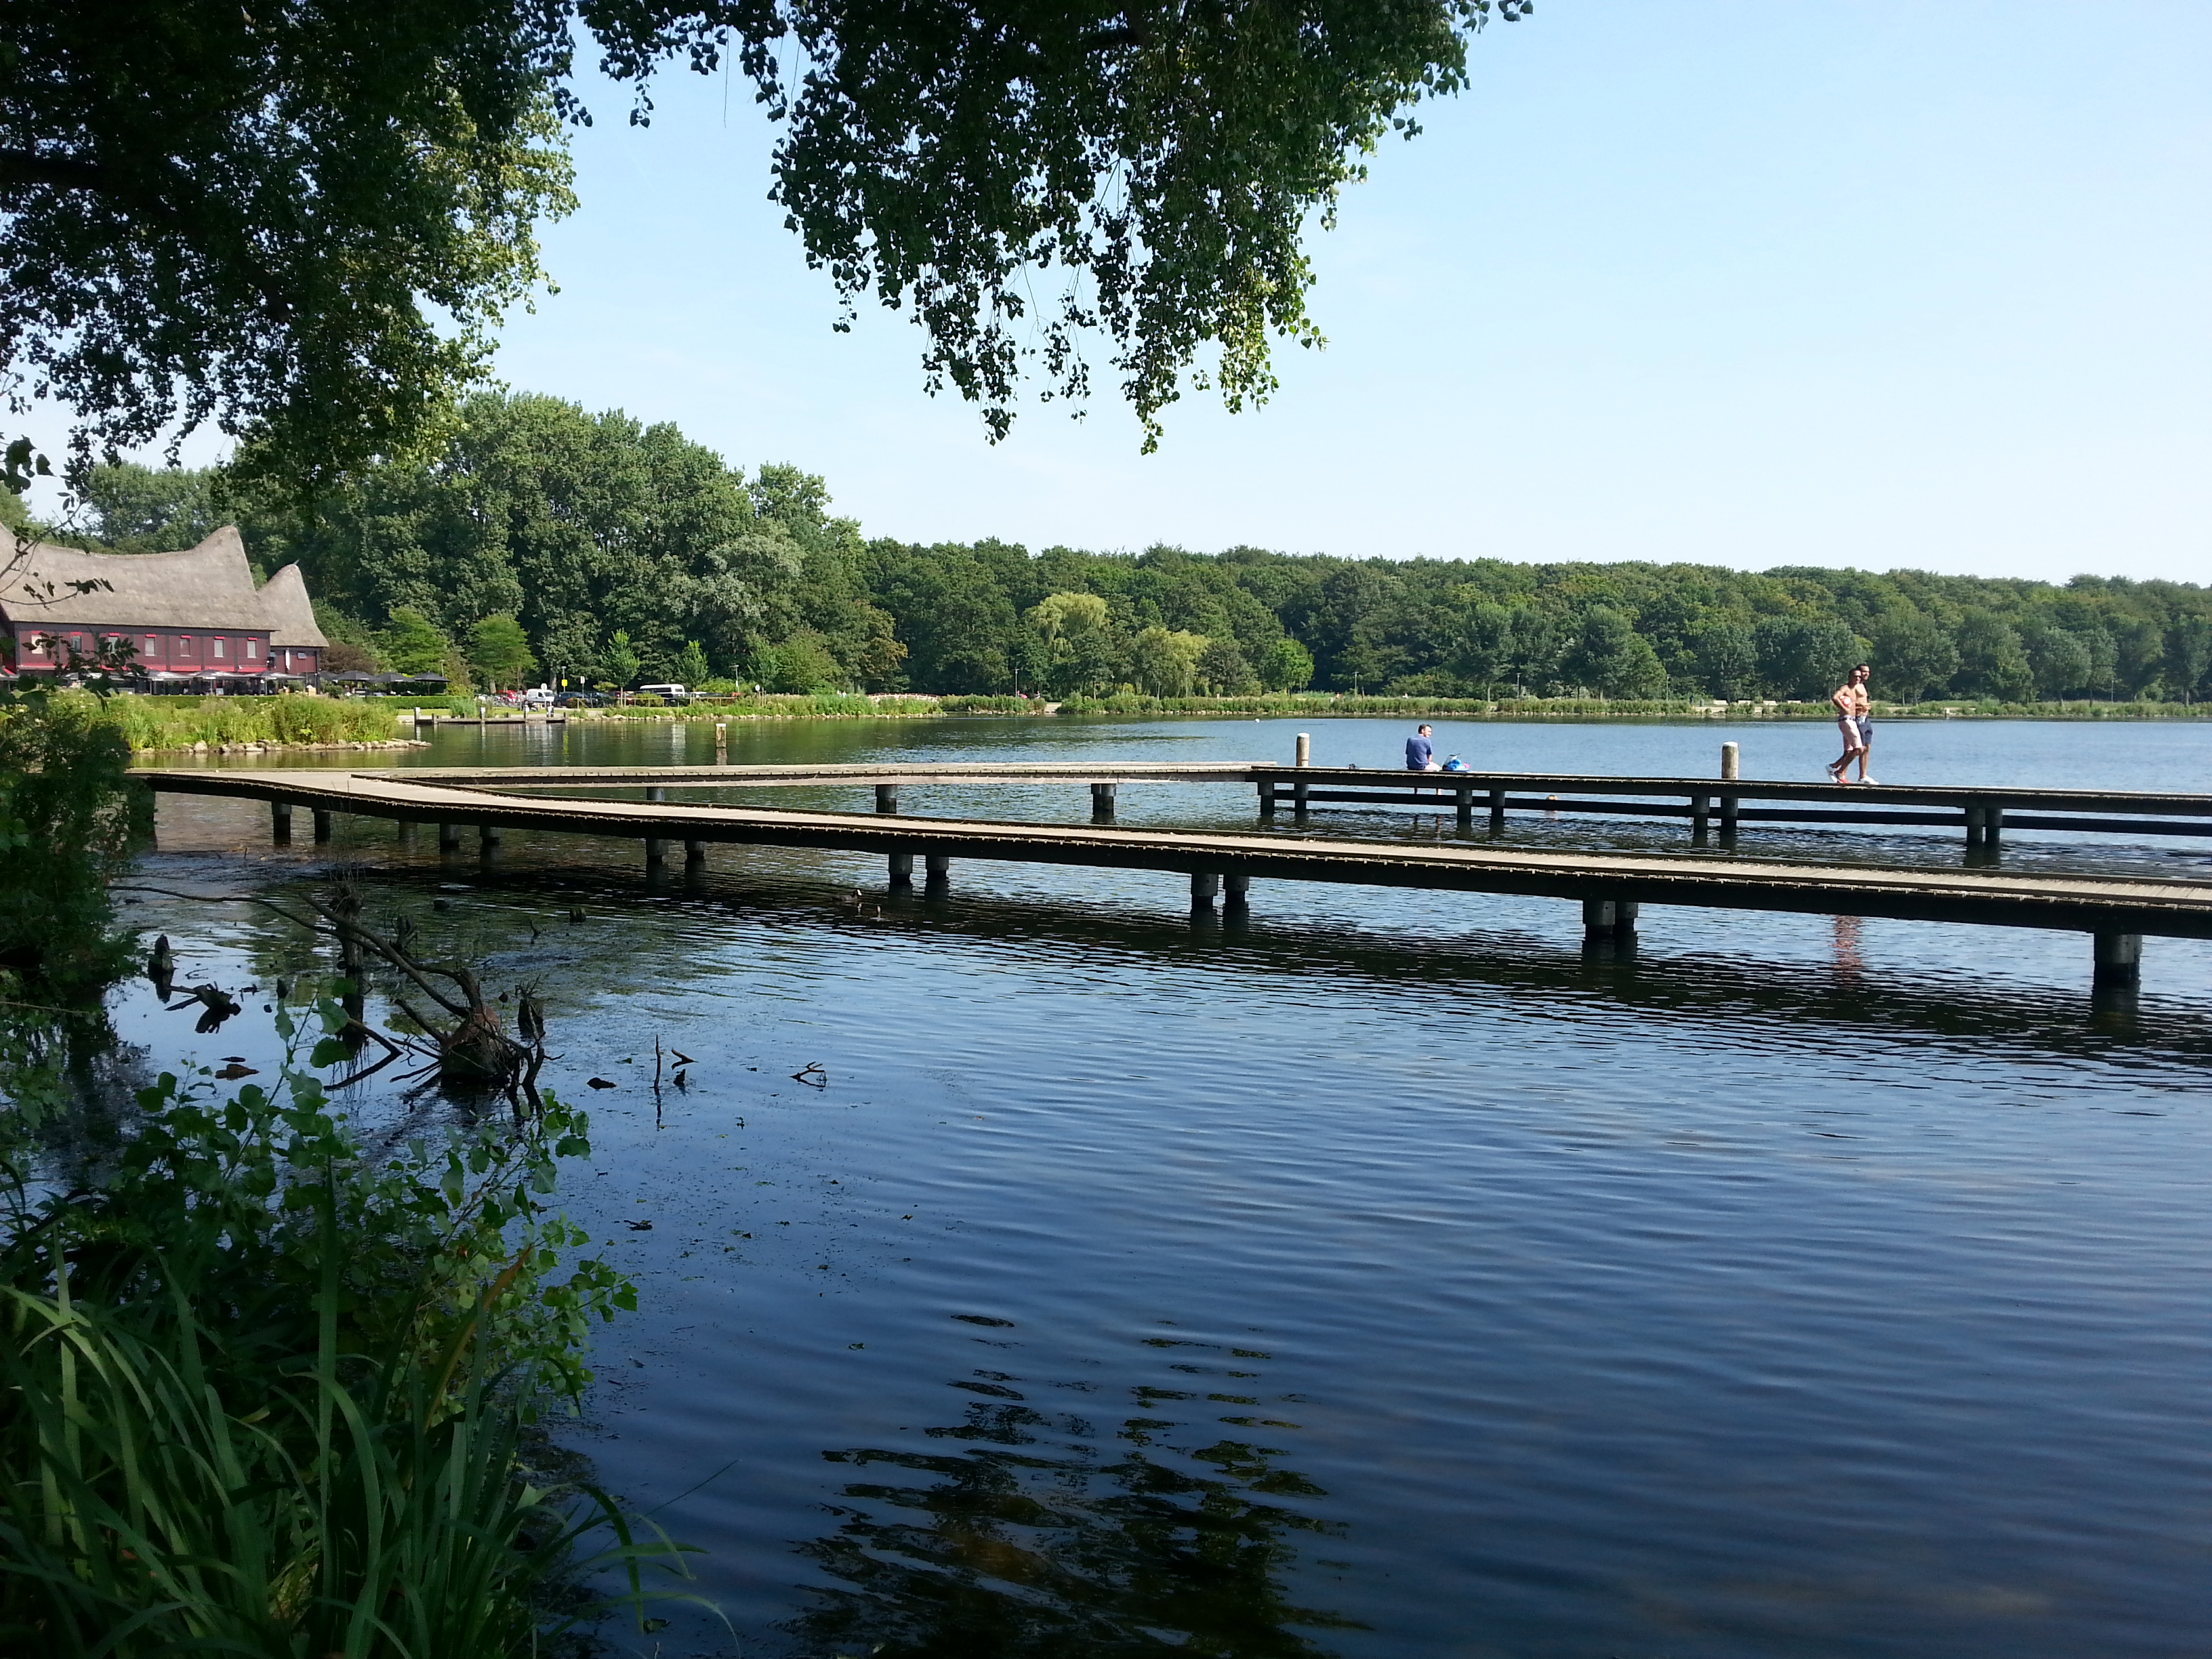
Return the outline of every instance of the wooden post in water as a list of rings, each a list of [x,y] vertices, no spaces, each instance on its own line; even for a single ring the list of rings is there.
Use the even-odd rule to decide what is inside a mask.
[[[1740,752],[1739,744],[1735,742],[1725,742],[1721,747],[1721,777],[1723,781],[1740,781],[1739,768]]]
[[[1094,781],[1090,786],[1092,819],[1097,822],[1111,822],[1115,818],[1117,785],[1111,781]]]
[[[1220,892],[1221,877],[1218,872],[1195,872],[1191,877],[1191,899],[1194,908],[1209,908]]]
[[[645,854],[648,865],[660,864],[665,861],[667,842],[665,838],[649,837],[644,841]]]
[[[1271,819],[1275,816],[1276,804],[1276,787],[1272,777],[1262,777],[1258,785],[1259,812],[1262,819]]]
[[[899,787],[896,783],[879,784],[874,786],[874,797],[875,811],[880,813],[896,813],[899,809]]]
[[[1983,847],[1993,849],[1998,846],[2002,829],[2003,810],[2002,805],[1991,804],[1984,807],[1983,827]]]
[[[931,853],[925,855],[926,890],[941,892],[949,888],[950,858],[948,854]]]
[[[1738,799],[1734,794],[1723,794],[1720,799],[1720,831],[1724,842],[1732,843],[1737,832],[1738,813]],[[1721,776],[1723,781],[1739,781],[1740,750],[1737,743],[1729,742],[1722,744]]]
[[[501,830],[498,825],[489,823],[479,825],[479,838],[480,854],[488,856],[496,850],[501,842]]]
[[[913,854],[907,852],[895,852],[889,855],[889,884],[894,889],[910,888],[912,884],[913,867]]]
[[[1301,732],[1296,737],[1296,766],[1304,768],[1310,765],[1310,735]]]
[[[1968,804],[1964,810],[1966,848],[1974,848],[1982,845],[1986,826],[1986,807],[1978,804]]]
[[[401,817],[397,820],[398,840],[404,846],[412,846],[417,828],[417,821],[408,817]]]
[[[717,721],[714,726],[716,764],[726,763],[728,746],[728,723],[725,721]]]
[[[1708,836],[1711,797],[1697,793],[1690,798],[1691,814],[1693,841],[1702,843]]]
[[[327,809],[313,809],[312,815],[313,840],[318,842],[325,842],[331,840],[332,833],[332,814]]]
[[[1581,902],[1586,943],[1610,939],[1613,935],[1616,921],[1616,902],[1605,898],[1586,898]]]
[[[270,804],[273,842],[278,845],[289,844],[291,838],[292,805],[290,802],[283,800],[273,800]]]
[[[664,786],[649,786],[646,792],[646,799],[648,803],[665,803],[667,799],[667,791]]]
[[[441,823],[438,827],[439,846],[441,852],[458,851],[461,844],[460,828],[458,824],[450,823]]]
[[[1501,830],[1504,827],[1506,817],[1506,790],[1494,787],[1489,793],[1489,826],[1493,830]]]
[[[684,842],[687,864],[694,865],[704,863],[707,856],[706,844],[702,840],[689,839]]]
[[[1247,873],[1228,873],[1223,878],[1226,904],[1232,908],[1243,908],[1248,904],[1250,878]]]
[[[2094,985],[2102,988],[2132,988],[2140,984],[2142,936],[2138,934],[2100,933],[2094,935]]]

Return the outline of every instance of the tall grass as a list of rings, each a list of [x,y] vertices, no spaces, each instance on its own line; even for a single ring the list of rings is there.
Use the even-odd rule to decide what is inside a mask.
[[[231,696],[181,697],[117,695],[103,700],[100,718],[122,733],[133,751],[251,744],[295,745],[387,741],[398,736],[398,705],[381,702],[288,694],[265,697]]]
[[[31,1200],[31,1125],[19,1108],[7,1125],[14,1199],[0,1257],[0,1650],[102,1659],[225,1653],[283,1659],[458,1659],[531,1653],[572,1622],[555,1593],[580,1573],[619,1567],[641,1606],[641,1566],[675,1555],[664,1541],[641,1542],[605,1494],[549,1480],[533,1468],[527,1429],[550,1400],[581,1389],[588,1324],[635,1303],[633,1290],[600,1261],[570,1258],[585,1237],[545,1206],[559,1161],[588,1154],[586,1119],[549,1097],[544,1117],[513,1130],[484,1127],[373,1159],[334,1115],[311,1076],[221,1097],[206,1073],[165,1077],[140,1097],[144,1121],[111,1168],[76,1190]],[[324,1003],[319,1065],[345,1054],[343,1009]]]

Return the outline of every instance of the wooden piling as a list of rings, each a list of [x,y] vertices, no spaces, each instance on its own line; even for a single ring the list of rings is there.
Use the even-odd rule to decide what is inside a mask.
[[[933,886],[942,886],[949,884],[950,856],[938,852],[925,854],[925,870],[927,884]]]
[[[896,813],[899,809],[899,787],[896,784],[879,784],[874,787],[874,809],[880,813]]]
[[[1721,776],[1722,781],[1739,781],[1740,747],[1736,742],[1726,742],[1721,746]]]
[[[659,864],[665,861],[667,842],[665,838],[647,838],[644,842],[645,855],[648,864]]]
[[[1455,788],[1456,827],[1462,830],[1471,829],[1473,821],[1473,791],[1471,784],[1459,784]]]
[[[291,838],[292,815],[293,808],[290,802],[283,800],[272,800],[270,804],[272,841],[278,845],[289,844]]]
[[[1092,781],[1090,786],[1091,802],[1091,815],[1094,821],[1110,822],[1115,817],[1117,785],[1110,781]]]
[[[728,746],[728,723],[725,721],[717,721],[714,726],[716,763],[726,763]]]
[[[1194,906],[1210,906],[1219,894],[1222,878],[1218,872],[1194,872],[1190,878],[1191,898]]]
[[[460,825],[450,823],[441,823],[438,826],[439,848],[441,852],[458,851],[461,844]]]
[[[1223,877],[1224,887],[1227,903],[1233,908],[1247,905],[1251,878],[1247,873],[1228,873]]]
[[[646,789],[646,799],[648,803],[665,803],[667,799],[667,789],[661,786],[651,786]]]
[[[326,810],[314,809],[312,813],[313,840],[317,842],[326,842],[331,839],[333,828],[333,819],[331,812]]]
[[[479,838],[480,852],[488,854],[495,850],[501,843],[501,829],[497,824],[486,823],[479,825]]]
[[[1711,797],[1698,794],[1690,797],[1691,815],[1693,839],[1701,842],[1708,836]]]
[[[696,865],[703,863],[708,856],[706,844],[702,840],[690,839],[684,842],[687,865]]]
[[[1304,768],[1310,765],[1310,737],[1309,733],[1300,732],[1296,736],[1295,763],[1297,767]]]
[[[1489,793],[1489,826],[1493,830],[1501,830],[1505,825],[1507,792],[1502,788],[1492,788]]]
[[[895,889],[911,887],[913,874],[913,854],[908,852],[893,852],[888,856],[890,884]]]
[[[1276,787],[1272,778],[1262,778],[1258,784],[1259,811],[1262,819],[1272,819],[1276,814]]]

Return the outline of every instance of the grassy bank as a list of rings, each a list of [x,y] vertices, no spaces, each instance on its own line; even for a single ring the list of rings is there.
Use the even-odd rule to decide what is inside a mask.
[[[101,702],[99,720],[120,732],[133,751],[250,746],[300,747],[392,742],[398,737],[395,705],[387,702],[290,694],[270,696],[112,696]],[[62,693],[61,701],[82,694],[90,702],[88,694]]]
[[[606,720],[722,720],[789,719],[930,718],[950,715],[995,714],[1036,714],[1047,712],[1048,705],[1013,696],[933,696],[822,692],[808,694],[769,694],[700,700],[683,706],[665,706],[650,701],[604,708],[567,711],[573,719]]]
[[[1307,718],[1449,716],[1456,719],[1798,720],[1830,721],[1835,715],[1826,702],[1715,702],[1701,699],[1614,700],[1574,698],[1458,699],[1300,693],[1239,696],[1154,697],[1135,694],[1070,698],[1057,707],[1063,714],[1233,714]],[[1915,704],[1876,702],[1875,714],[1883,719],[2191,720],[2212,719],[2212,703],[2100,702],[2005,703],[1953,700]]]

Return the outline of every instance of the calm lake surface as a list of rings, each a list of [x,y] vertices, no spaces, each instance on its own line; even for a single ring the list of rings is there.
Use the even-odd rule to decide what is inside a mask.
[[[595,1158],[565,1200],[641,1285],[641,1311],[605,1331],[578,1445],[609,1484],[701,1554],[696,1585],[738,1632],[682,1604],[636,1649],[668,1655],[1121,1656],[2182,1656],[2212,1651],[2212,943],[2148,939],[2137,1006],[2091,1008],[2087,939],[2062,933],[1646,908],[1632,955],[1584,958],[1577,910],[1563,902],[1255,883],[1249,919],[1191,915],[1182,877],[959,862],[946,897],[887,898],[877,860],[718,847],[703,877],[648,879],[634,846],[511,832],[491,863],[343,818],[334,843],[270,848],[265,808],[165,798],[148,878],[204,893],[273,891],[358,868],[374,920],[412,915],[428,945],[550,993],[555,1088],[592,1108]],[[1297,722],[1000,720],[739,725],[732,761],[1289,759]],[[2212,790],[2212,726],[1958,722],[1882,725],[1875,756],[1881,780]],[[1480,767],[1708,775],[1735,738],[1747,777],[1818,779],[1836,744],[1825,726],[1439,724],[1438,748]],[[245,906],[146,900],[130,917],[171,934],[191,977],[259,983],[309,962],[301,941]],[[710,761],[710,727],[447,733],[401,763]],[[2003,865],[2212,878],[2212,844],[2014,833]],[[1963,837],[1754,829],[1743,854],[1959,866]],[[1081,822],[1088,792],[1072,787],[908,789],[908,813]],[[1124,784],[1121,823],[1249,827],[1249,790]],[[204,1040],[134,990],[118,1024],[162,1063],[188,1047],[270,1063],[272,1040],[242,1020]],[[1680,824],[1528,819],[1508,844],[1682,848]],[[1316,763],[1395,766],[1405,724],[1310,721]],[[1436,818],[1384,809],[1314,815],[1314,833],[1454,837]],[[354,1103],[376,1125],[434,1125],[453,1108],[387,1093]],[[774,797],[857,807],[858,790]]]

